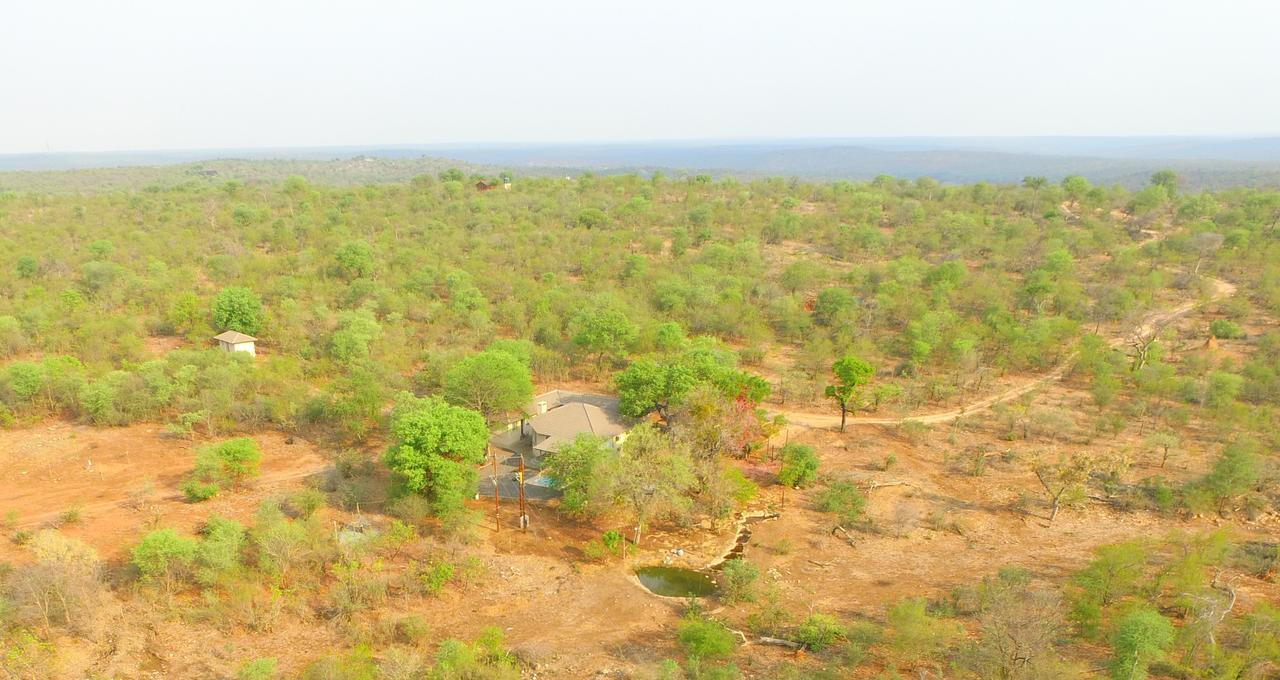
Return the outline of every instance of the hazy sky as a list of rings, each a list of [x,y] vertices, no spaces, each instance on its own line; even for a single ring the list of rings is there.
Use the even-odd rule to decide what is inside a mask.
[[[5,0],[0,27],[0,152],[482,142],[926,135],[1280,134],[1280,4],[1273,0],[1043,0],[655,1],[637,2],[542,0],[296,1],[274,0]]]

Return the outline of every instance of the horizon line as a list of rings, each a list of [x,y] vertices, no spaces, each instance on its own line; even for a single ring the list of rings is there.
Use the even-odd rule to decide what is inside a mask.
[[[838,144],[863,141],[992,140],[1195,140],[1238,141],[1280,139],[1280,132],[1250,134],[1224,133],[1200,134],[1079,134],[951,135],[942,134],[788,137],[690,137],[549,141],[390,142],[295,145],[123,148],[95,150],[85,149],[0,152],[0,158],[72,155],[146,154],[169,154],[223,152],[254,152],[393,149],[397,150],[540,147],[638,146],[653,145],[694,145],[717,146],[724,145],[810,143]]]

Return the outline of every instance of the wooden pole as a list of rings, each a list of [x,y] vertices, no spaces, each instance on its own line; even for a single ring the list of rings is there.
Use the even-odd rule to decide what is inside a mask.
[[[528,518],[526,508],[525,483],[525,464],[523,454],[520,457],[518,474],[519,480],[520,529],[524,530],[528,528]]]
[[[500,517],[499,513],[500,503],[499,482],[497,468],[497,457],[492,445],[488,446],[492,459],[492,482],[494,486],[495,516],[495,533],[500,529]]]

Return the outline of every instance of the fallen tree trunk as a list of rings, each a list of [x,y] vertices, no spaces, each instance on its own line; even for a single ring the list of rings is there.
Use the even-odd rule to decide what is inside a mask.
[[[760,644],[779,646],[794,650],[799,650],[804,648],[804,644],[790,640],[764,636],[762,636],[757,639]]]
[[[760,644],[778,646],[794,650],[801,650],[805,648],[805,644],[786,639],[767,636],[759,636],[754,641],[755,644]],[[733,629],[729,629],[731,633],[735,634],[741,638],[744,645],[754,643],[751,638],[741,631]]]

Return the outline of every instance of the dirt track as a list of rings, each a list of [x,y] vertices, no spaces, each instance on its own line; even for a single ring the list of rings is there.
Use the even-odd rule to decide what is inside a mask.
[[[1070,371],[1077,356],[1073,353],[1047,374],[994,394],[945,411],[889,418],[865,417],[849,417],[845,426],[870,425],[898,425],[910,421],[928,424],[945,423],[1020,397],[1062,378]],[[1229,282],[1214,278],[1209,278],[1214,290],[1208,299],[1188,301],[1168,310],[1150,315],[1128,334],[1111,338],[1108,344],[1112,347],[1119,347],[1134,337],[1146,337],[1173,321],[1206,304],[1228,298],[1236,294],[1237,287]],[[772,413],[785,415],[789,425],[804,429],[839,427],[841,419],[839,414],[821,413],[776,409]],[[1160,240],[1158,236],[1147,241]]]

